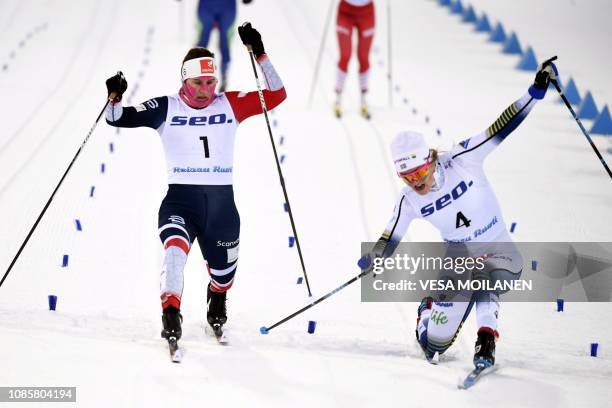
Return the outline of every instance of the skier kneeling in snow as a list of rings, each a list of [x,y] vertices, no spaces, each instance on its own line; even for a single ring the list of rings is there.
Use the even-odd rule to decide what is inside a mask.
[[[232,181],[234,142],[238,125],[247,118],[263,113],[258,92],[231,92],[215,93],[219,75],[213,54],[208,49],[195,47],[189,50],[182,63],[181,76],[182,84],[178,94],[154,98],[134,107],[122,107],[120,100],[128,86],[121,72],[106,81],[111,102],[106,112],[107,121],[111,126],[128,128],[147,127],[157,130],[162,140],[167,166],[169,188],[159,210],[159,234],[165,253],[161,276],[161,300],[163,311],[163,337],[179,339],[182,333],[180,307],[183,288],[183,272],[192,243],[197,239],[210,276],[207,292],[207,320],[217,335],[226,321],[226,293],[233,284],[238,257],[240,218],[234,202]],[[267,89],[262,92],[268,109],[273,109],[286,98],[285,88],[266,54],[259,32],[248,23],[238,28],[243,43],[251,47],[267,83]]]
[[[407,184],[398,199],[390,222],[370,254],[361,258],[359,264],[362,269],[372,268],[374,259],[390,257],[405,234],[411,221],[416,218],[426,219],[440,231],[444,241],[471,248],[484,257],[484,263],[488,278],[494,281],[511,281],[519,278],[522,271],[523,260],[508,234],[496,196],[484,173],[483,161],[526,117],[537,101],[545,96],[550,80],[557,77],[557,68],[548,60],[540,68],[528,93],[508,107],[496,121],[485,131],[460,143],[449,152],[441,154],[428,147],[422,135],[414,132],[402,132],[395,137],[391,144],[391,151],[398,176]],[[468,294],[464,301],[450,301],[425,297],[418,308],[416,336],[428,360],[433,359],[436,353],[441,354],[452,345],[462,325],[475,304],[478,329],[473,362],[478,367],[492,366],[495,361],[495,343],[499,336],[497,329],[500,291],[479,291]]]

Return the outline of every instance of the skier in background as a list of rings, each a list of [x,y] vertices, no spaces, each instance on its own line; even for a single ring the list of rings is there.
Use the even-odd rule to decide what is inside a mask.
[[[467,243],[468,247],[482,252],[486,272],[485,277],[494,281],[509,281],[518,279],[522,271],[522,257],[512,242],[504,222],[495,194],[484,173],[483,164],[485,159],[526,117],[538,100],[543,99],[548,88],[550,80],[558,75],[555,65],[547,60],[537,72],[534,82],[525,95],[508,107],[496,121],[482,133],[463,141],[446,153],[441,153],[428,147],[422,135],[415,132],[402,132],[395,137],[390,147],[397,174],[406,184],[396,203],[393,215],[381,237],[377,242],[371,253],[361,258],[359,264],[362,269],[372,268],[376,258],[386,258],[391,256],[407,231],[412,219],[421,218],[430,222],[440,231],[444,241],[451,243]],[[452,345],[471,309],[475,304],[478,329],[473,362],[475,366],[485,368],[493,365],[495,361],[495,343],[499,336],[497,329],[500,293],[482,291],[468,294],[467,301],[455,302],[425,297],[418,308],[416,337],[424,352],[427,359],[431,361],[436,353],[441,354]]]
[[[125,128],[148,127],[158,131],[163,145],[168,173],[168,192],[161,204],[158,221],[159,231],[165,254],[162,268],[160,289],[163,327],[162,336],[177,341],[182,335],[180,307],[183,288],[183,271],[189,254],[196,237],[210,276],[207,292],[207,320],[217,336],[226,320],[226,293],[232,285],[236,271],[238,256],[240,220],[234,201],[232,179],[234,142],[238,125],[251,116],[263,113],[258,92],[233,92],[215,93],[219,75],[213,55],[208,49],[196,47],[189,50],[182,63],[181,75],[182,83],[178,94],[154,98],[134,107],[122,107],[121,98],[128,85],[120,73],[108,79],[106,83],[111,102],[105,112],[108,125]],[[259,32],[248,23],[238,28],[242,42],[251,47],[264,76],[267,87],[263,92],[268,110],[278,106],[286,97],[285,87],[266,54]]]
[[[219,34],[219,47],[221,54],[221,83],[219,88],[221,92],[225,91],[227,83],[227,75],[231,59],[230,52],[230,44],[233,34],[233,27],[236,16],[236,0],[200,0],[198,6],[198,15],[201,26],[201,32],[198,43],[199,47],[207,48],[212,30],[217,27]],[[245,4],[249,4],[253,0],[241,0]]]
[[[358,38],[357,45],[357,56],[359,64],[359,80],[361,95],[361,106],[360,113],[365,119],[370,119],[370,112],[366,100],[366,95],[368,91],[369,61],[369,55],[375,31],[375,14],[373,0],[341,0],[338,9],[336,28],[340,55],[337,67],[335,93],[336,91],[336,99],[334,108],[335,114],[339,119],[342,115],[341,99],[347,74],[348,65],[352,52],[352,36],[353,28],[357,29]]]

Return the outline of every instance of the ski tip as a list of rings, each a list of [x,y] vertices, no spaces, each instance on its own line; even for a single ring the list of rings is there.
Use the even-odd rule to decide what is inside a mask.
[[[268,334],[269,330],[269,329],[264,326],[263,326],[261,327],[260,328],[260,332],[263,336],[264,335]]]

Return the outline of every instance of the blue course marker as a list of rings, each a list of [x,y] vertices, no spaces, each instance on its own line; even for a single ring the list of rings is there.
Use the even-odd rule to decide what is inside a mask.
[[[559,312],[563,312],[564,310],[564,299],[557,299],[557,311]]]
[[[62,267],[66,267],[68,266],[69,256],[66,254],[64,254],[62,260]]]
[[[445,6],[450,6],[451,4],[451,0],[439,0],[439,2],[438,2],[440,6],[444,7]]]
[[[291,236],[289,236],[288,241],[288,243],[289,247],[293,247],[295,243],[295,237]]]
[[[284,136],[280,136],[279,143],[281,145],[285,144],[284,143]]]
[[[101,163],[101,165],[100,169],[101,173],[105,173],[105,163]]]
[[[109,144],[109,149],[110,153],[113,153],[114,151],[114,145],[111,141]]]
[[[531,263],[531,268],[533,271],[537,271],[537,267],[538,263],[536,260],[532,260]]]
[[[599,113],[592,95],[590,91],[587,91],[584,99],[580,105],[578,109],[578,117],[581,119],[595,119]]]
[[[441,136],[441,130],[440,129],[436,129],[436,132],[438,136]]]
[[[307,328],[308,333],[313,334],[314,334],[316,327],[316,322],[314,321],[309,321],[308,324],[308,330]]]
[[[482,32],[489,33],[491,30],[490,22],[486,13],[483,13],[483,14],[476,24],[475,31],[478,32]]]
[[[531,71],[536,71],[538,67],[538,63],[533,49],[530,46],[525,52],[517,65],[518,70]]]
[[[277,127],[278,125],[278,123],[276,119],[274,119],[272,123],[273,127]]]
[[[451,13],[456,14],[462,14],[463,12],[463,7],[461,1],[462,0],[457,0],[452,4],[451,9]]]
[[[574,79],[570,77],[570,78],[567,84],[564,88],[563,91],[568,101],[572,105],[579,105],[582,101]],[[564,103],[560,97],[559,99],[559,103]]]
[[[477,17],[473,7],[471,6],[473,5],[469,5],[465,10],[462,17],[462,20],[467,23],[474,23],[477,21]]]
[[[505,43],[507,38],[506,39],[506,34],[502,24],[498,22],[494,30],[492,31],[491,36],[489,40],[492,42],[499,43]]]
[[[284,211],[287,212],[288,212],[289,208],[288,204],[286,203],[284,203]]]
[[[55,295],[48,295],[48,301],[49,309],[50,311],[54,311],[56,310],[57,300],[57,296]]]
[[[90,197],[94,197],[95,186],[91,186],[90,191]]]
[[[511,224],[510,233],[514,233],[515,229],[517,225],[517,224],[518,223],[514,222]]]
[[[79,219],[76,219],[75,222],[76,227],[77,231],[82,231],[82,227],[81,223]]]
[[[283,153],[280,157],[280,163],[283,163],[285,159],[285,155]]]
[[[591,357],[597,357],[598,345],[598,343],[591,343],[590,353]]]
[[[522,50],[517,36],[516,33],[513,32],[506,42],[505,41],[504,46],[502,52],[506,54],[522,54]]]
[[[297,282],[297,284],[302,284],[303,282],[303,277],[298,277]]]
[[[609,110],[607,104],[596,118],[593,125],[591,129],[591,133],[593,134],[612,135],[612,121]]]

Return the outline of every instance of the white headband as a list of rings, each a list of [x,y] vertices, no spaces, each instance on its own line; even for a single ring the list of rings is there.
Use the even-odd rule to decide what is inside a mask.
[[[210,57],[202,57],[185,61],[182,66],[181,73],[182,81],[191,78],[196,78],[202,76],[210,76],[218,78],[217,72],[217,68],[214,62],[214,58]]]

